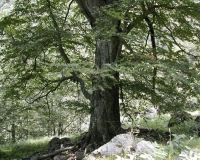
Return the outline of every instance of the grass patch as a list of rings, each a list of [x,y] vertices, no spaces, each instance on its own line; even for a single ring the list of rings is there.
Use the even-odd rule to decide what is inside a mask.
[[[42,137],[44,138],[40,138],[34,139],[24,140],[14,143],[8,143],[4,145],[0,145],[0,159],[3,160],[8,160],[16,158],[22,158],[26,157],[30,154],[34,152],[46,149],[48,143],[51,138],[49,137]]]

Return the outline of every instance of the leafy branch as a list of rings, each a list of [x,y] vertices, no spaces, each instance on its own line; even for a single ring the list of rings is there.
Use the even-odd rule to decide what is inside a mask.
[[[63,28],[66,22],[67,18],[69,14],[70,8],[72,4],[74,1],[75,0],[71,0],[71,2],[69,4],[68,9],[63,22],[62,28]]]
[[[153,21],[152,23],[148,16],[147,16],[144,18],[148,26],[151,37],[151,41],[153,53],[153,55],[155,59],[156,61],[157,59],[156,49],[155,34],[153,26]],[[153,90],[155,90],[156,80],[157,71],[157,67],[154,67],[153,72],[153,76],[152,80],[153,86]],[[145,10],[145,6],[146,5],[142,4],[143,12],[145,12],[146,8]],[[155,14],[155,11],[154,12]]]
[[[60,31],[59,27],[57,23],[54,15],[51,8],[51,4],[50,0],[46,0],[47,2],[47,4],[49,11],[50,16],[52,20],[52,22],[57,32],[58,49],[60,53],[64,60],[65,60],[66,64],[70,63],[70,61],[68,57],[63,48],[61,37]]]
[[[57,83],[55,87],[47,92],[46,94],[42,94],[41,96],[41,92],[47,88],[49,84],[48,82],[43,88],[42,88],[38,94],[36,94],[31,102],[27,100],[26,101],[31,104],[31,103],[35,103],[34,102],[39,100],[45,97],[49,97],[47,96],[52,93],[58,89],[64,81],[70,80],[71,81],[79,83],[81,87],[81,90],[83,94],[85,97],[86,98],[89,100],[91,100],[91,95],[86,89],[84,81],[80,78],[78,77],[74,74],[75,75],[67,77],[63,76],[61,79],[50,82],[52,83]]]

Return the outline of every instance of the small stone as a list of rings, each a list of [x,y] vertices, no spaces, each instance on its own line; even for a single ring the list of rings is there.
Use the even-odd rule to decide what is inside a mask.
[[[67,156],[63,155],[56,155],[53,160],[66,160],[67,158]]]
[[[75,151],[75,156],[76,160],[82,160],[85,156],[84,152],[82,151],[77,151],[76,153]]]

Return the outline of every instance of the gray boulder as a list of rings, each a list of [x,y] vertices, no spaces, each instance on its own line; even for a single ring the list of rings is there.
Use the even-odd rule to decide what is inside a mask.
[[[185,150],[181,152],[177,158],[177,160],[199,160],[200,158],[200,151],[196,149],[193,149],[189,151]]]
[[[142,140],[141,142],[140,140],[139,144],[138,142],[135,149],[136,153],[144,153],[153,152],[156,148],[153,143],[152,143],[149,141]]]
[[[123,152],[129,152],[136,144],[136,139],[130,134],[122,134],[115,136],[111,141],[105,144],[99,148],[93,151],[92,154],[95,155],[101,155],[106,156],[117,155]]]
[[[152,160],[156,159],[154,157],[157,150],[156,146],[152,143],[150,141],[146,141],[141,139],[137,139],[132,136],[133,135],[127,134],[120,134],[115,137],[109,142],[99,148],[91,153],[91,154],[85,157],[85,160],[95,160],[99,158],[97,157],[102,157],[106,159],[107,156],[115,156],[117,160],[118,159],[123,160],[127,160],[127,157],[130,159],[135,160],[140,157],[140,158],[145,156],[148,155],[148,160]],[[120,157],[121,155],[121,153],[126,154],[126,158]]]
[[[70,140],[70,139],[65,137],[60,139],[61,138],[55,137],[51,139],[48,144],[48,148],[49,152],[52,152],[63,147],[67,147],[72,145],[71,141]]]

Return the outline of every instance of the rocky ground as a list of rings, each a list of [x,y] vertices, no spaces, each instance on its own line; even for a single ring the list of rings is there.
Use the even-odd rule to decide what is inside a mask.
[[[82,143],[84,143],[84,139],[86,134],[83,134],[76,142],[72,142],[69,138],[62,138],[54,137],[49,143],[46,150],[40,152],[36,152],[21,160],[43,160],[41,159],[50,160],[75,160],[73,159],[79,160],[84,159],[88,160],[105,159],[108,157],[113,157],[110,159],[118,159],[122,160],[129,159],[133,160],[140,159],[144,159],[153,160],[158,158],[162,159],[166,159],[169,153],[170,149],[167,151],[163,151],[159,146],[167,146],[174,137],[173,137],[172,133],[158,130],[141,128],[137,128],[133,129],[127,129],[124,134],[120,134],[116,136],[110,141],[99,148],[95,150],[88,145],[85,149],[81,149]],[[180,111],[171,116],[168,126],[178,125],[192,119],[191,115],[183,111]],[[182,150],[179,155],[176,159],[178,160],[187,159],[191,159],[196,160],[200,159],[200,151],[193,149],[188,150]],[[200,116],[196,116],[195,122],[199,122]],[[172,149],[173,150],[173,146],[170,146]]]
[[[152,152],[152,153],[156,153],[157,148],[154,143],[151,142],[154,141],[158,141],[166,144],[169,139],[169,133],[160,132],[156,130],[138,129],[134,131],[130,131],[130,128],[126,133],[115,136],[111,141],[105,144],[99,148],[95,150],[94,150],[88,146],[85,150],[81,150],[80,145],[82,140],[83,141],[84,140],[84,136],[77,141],[75,142],[70,142],[72,141],[68,138],[63,138],[59,139],[58,137],[54,137],[49,143],[46,151],[36,152],[21,160],[43,160],[41,159],[50,160],[67,160],[78,159],[76,160],[85,159],[91,160],[113,156],[117,159],[117,156],[121,156],[122,154],[128,156],[133,157],[130,159],[136,158],[142,154]],[[141,137],[146,137],[146,140],[145,140]]]
[[[48,145],[47,150],[39,152],[34,153],[21,160],[43,160],[41,159],[50,160],[80,160],[82,159],[89,160],[110,159],[127,160],[148,159],[146,160],[162,159],[166,159],[167,153],[161,150],[157,144],[143,138],[139,138],[145,134],[148,134],[150,139],[154,139],[154,140],[162,138],[164,140],[163,143],[166,143],[166,141],[169,137],[169,133],[161,133],[158,138],[159,132],[151,130],[148,132],[142,129],[140,133],[136,132],[137,136],[131,132],[123,133],[125,134],[120,134],[116,136],[107,143],[97,149],[92,151],[89,147],[84,150],[79,149],[79,144],[83,139],[75,142],[71,142],[69,138],[61,138],[55,137],[49,141]],[[176,159],[179,160],[187,159],[198,160],[200,157],[200,152],[194,148],[190,150],[183,150]]]

